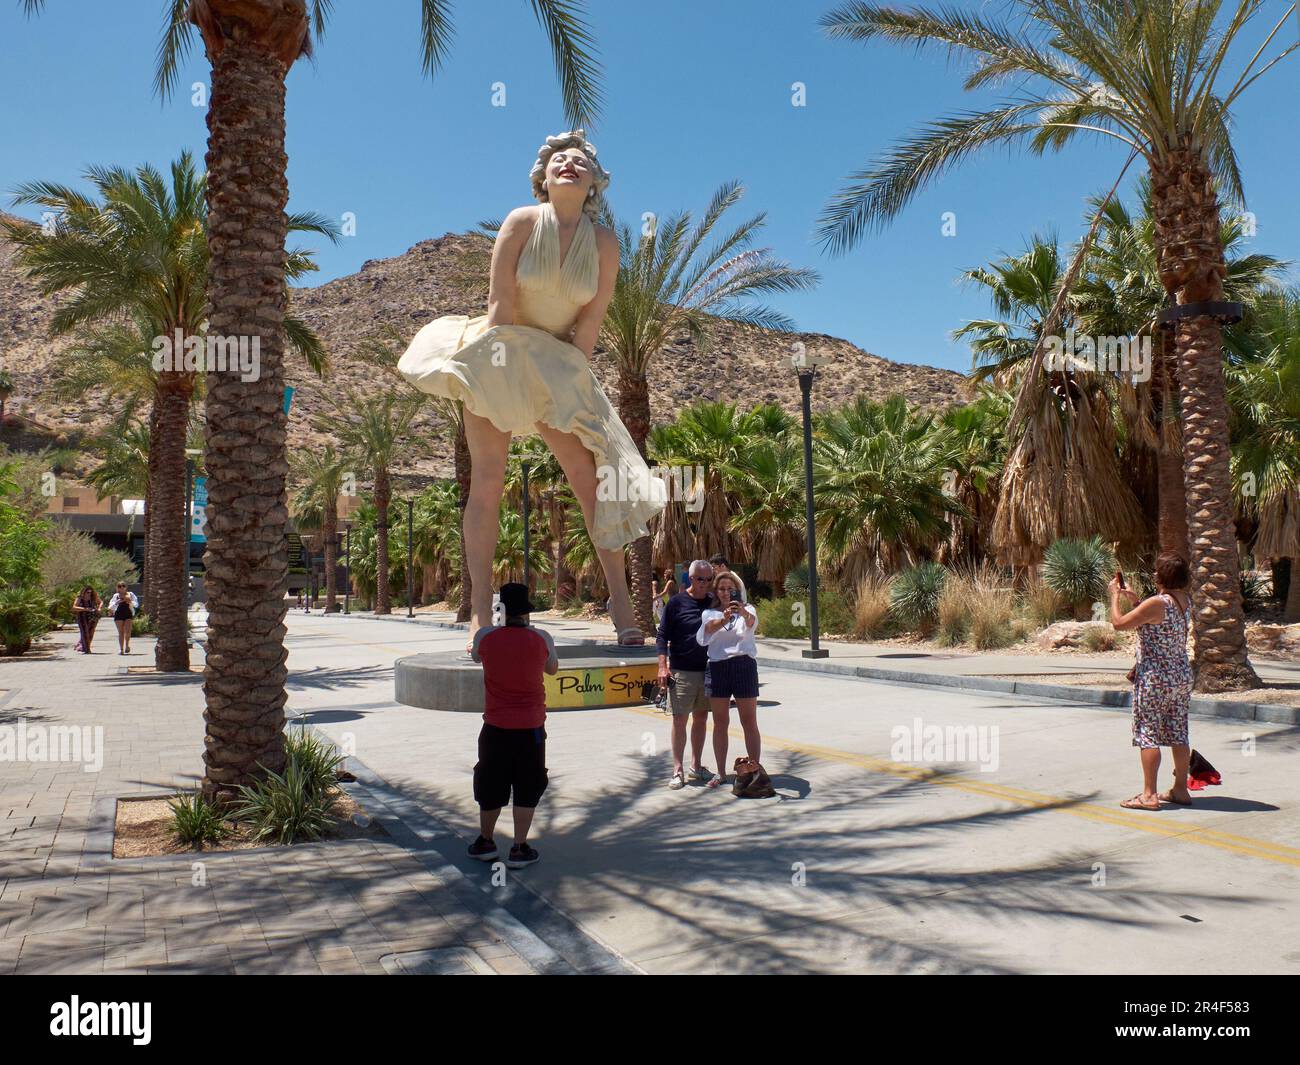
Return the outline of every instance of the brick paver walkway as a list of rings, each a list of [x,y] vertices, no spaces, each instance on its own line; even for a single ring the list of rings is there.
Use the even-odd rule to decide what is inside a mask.
[[[391,834],[391,838],[348,840],[248,851],[118,861],[110,858],[112,817],[117,797],[165,793],[195,784],[202,770],[202,678],[125,673],[124,667],[152,665],[152,640],[136,640],[131,658],[118,657],[111,633],[100,629],[96,655],[74,653],[75,632],[58,632],[40,656],[0,662],[0,726],[12,742],[20,730],[65,726],[103,730],[102,769],[88,773],[81,764],[0,758],[0,974],[134,972],[302,973],[376,973],[410,971],[529,973],[573,971],[569,963],[452,866],[427,840],[447,833],[444,827],[423,816],[415,829],[392,814],[381,791],[350,785],[359,801]]]

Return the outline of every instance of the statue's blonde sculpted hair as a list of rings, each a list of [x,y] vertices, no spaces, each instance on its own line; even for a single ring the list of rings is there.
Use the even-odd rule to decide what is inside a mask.
[[[595,220],[599,217],[603,201],[603,194],[610,181],[610,174],[597,161],[595,148],[587,139],[582,128],[547,137],[545,144],[539,148],[537,158],[530,172],[530,177],[534,198],[541,202],[547,202],[549,197],[545,185],[546,169],[550,159],[556,151],[575,147],[582,151],[589,161],[593,175],[593,184],[582,209]]]

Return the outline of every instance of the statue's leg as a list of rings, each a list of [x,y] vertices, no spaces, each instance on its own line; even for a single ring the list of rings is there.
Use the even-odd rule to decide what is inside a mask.
[[[471,487],[464,514],[464,548],[472,585],[470,629],[470,639],[478,628],[491,624],[492,582],[492,565],[499,535],[499,509],[503,492],[508,451],[511,435],[498,429],[488,420],[472,413],[467,408],[464,412],[465,432],[471,460]]]
[[[591,534],[595,512],[597,477],[593,454],[575,434],[563,432],[539,422],[535,427],[558,461],[580,505],[588,533]],[[610,593],[610,613],[617,632],[636,625],[635,613],[628,590],[623,551],[596,548],[596,552],[606,578]]]

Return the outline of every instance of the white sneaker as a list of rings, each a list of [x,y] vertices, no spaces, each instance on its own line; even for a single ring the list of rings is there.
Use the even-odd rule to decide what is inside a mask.
[[[681,772],[675,772],[671,778],[668,787],[671,790],[681,790],[685,785],[685,780]]]

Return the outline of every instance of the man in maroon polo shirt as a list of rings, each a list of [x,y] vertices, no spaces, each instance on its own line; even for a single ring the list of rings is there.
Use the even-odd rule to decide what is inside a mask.
[[[478,762],[474,769],[474,797],[480,808],[480,834],[468,851],[470,856],[487,862],[499,856],[493,833],[501,810],[513,796],[514,842],[505,865],[517,869],[537,862],[539,854],[526,840],[535,809],[548,783],[545,755],[545,699],[543,673],[558,673],[558,659],[553,640],[546,631],[529,626],[528,615],[535,609],[529,601],[526,585],[507,582],[499,591],[505,624],[480,628],[475,635],[470,656],[483,666],[485,697],[484,723],[478,739]]]

